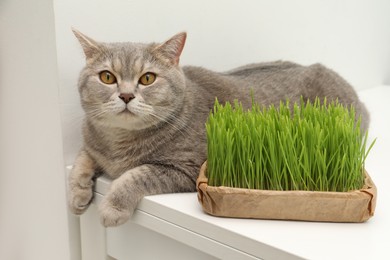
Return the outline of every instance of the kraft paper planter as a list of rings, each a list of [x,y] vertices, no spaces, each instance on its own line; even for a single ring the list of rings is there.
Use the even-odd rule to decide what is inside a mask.
[[[369,219],[374,214],[376,203],[376,187],[367,172],[363,189],[345,192],[293,191],[256,190],[237,188],[208,186],[208,180],[206,176],[207,161],[201,167],[200,174],[197,181],[198,199],[202,206],[204,211],[211,215],[223,217],[246,218],[267,219],[290,220],[333,222],[363,222]]]

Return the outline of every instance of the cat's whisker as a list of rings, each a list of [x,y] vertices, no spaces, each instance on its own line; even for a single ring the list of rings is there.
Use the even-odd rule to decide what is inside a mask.
[[[107,112],[103,110],[99,110],[97,109],[95,110],[91,110],[87,112],[88,118],[93,119],[99,119],[102,115],[107,114]]]
[[[155,113],[148,114],[156,118],[160,121],[162,121],[168,124],[170,127],[183,135],[185,135],[184,131],[183,133],[184,127],[182,126],[183,127],[179,127],[180,125],[179,126],[175,124],[175,119],[172,118],[174,117],[170,117],[166,118],[162,117]]]
[[[89,105],[87,110],[86,113],[89,119],[101,119],[101,117],[107,115],[111,112],[113,112],[115,106],[116,105],[111,102],[107,103],[90,105]]]
[[[175,110],[173,109],[168,108],[159,106],[155,106],[155,108],[158,108],[158,111],[161,111],[169,113],[170,115],[167,120],[169,120],[173,123],[181,128],[191,132],[196,132],[191,128],[189,127],[188,118],[183,118],[183,119],[176,116],[175,115]],[[153,110],[156,111],[156,109]],[[156,112],[155,114],[157,114]]]

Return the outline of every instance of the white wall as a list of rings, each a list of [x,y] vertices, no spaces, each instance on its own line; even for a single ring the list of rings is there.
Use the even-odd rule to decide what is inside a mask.
[[[44,260],[49,259],[64,260],[70,258],[66,207],[61,127],[58,94],[58,76],[56,54],[53,6],[50,0],[31,1],[27,0],[1,0],[0,5],[0,259],[9,260]]]

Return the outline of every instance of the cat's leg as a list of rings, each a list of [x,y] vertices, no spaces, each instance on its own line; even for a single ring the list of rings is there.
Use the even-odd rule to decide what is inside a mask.
[[[83,213],[87,209],[89,205],[92,200],[93,194],[93,178],[95,174],[95,164],[91,157],[82,149],[76,159],[68,180],[68,202],[69,208],[71,212],[78,215]]]
[[[124,223],[131,217],[138,203],[143,197],[147,195],[180,192],[184,192],[195,191],[195,181],[184,171],[171,166],[157,165],[142,165],[126,172],[118,178],[114,180],[108,192],[99,206],[99,210],[102,224],[105,226],[116,226]]]

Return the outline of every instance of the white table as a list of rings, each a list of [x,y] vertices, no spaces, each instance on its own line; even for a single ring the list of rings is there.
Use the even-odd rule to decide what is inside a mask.
[[[304,259],[390,259],[390,180],[390,175],[386,163],[390,158],[390,86],[383,86],[358,92],[362,99],[366,104],[371,114],[370,138],[377,137],[378,139],[366,162],[366,167],[378,189],[378,196],[375,216],[364,223],[325,223],[290,221],[260,220],[220,218],[205,214],[198,203],[196,193],[169,194],[144,197],[131,221],[120,227],[104,229],[98,224],[98,216],[94,205],[81,219],[83,260],[97,250],[92,242],[97,240],[105,244],[105,253],[115,259]],[[108,188],[109,181],[101,177],[96,184],[96,204]]]

